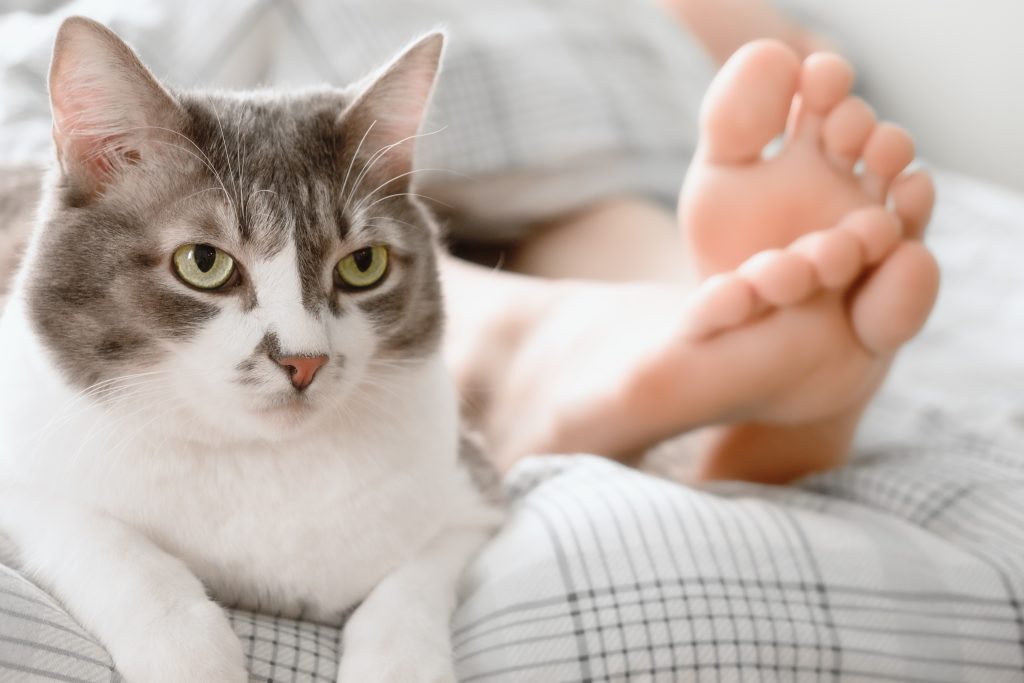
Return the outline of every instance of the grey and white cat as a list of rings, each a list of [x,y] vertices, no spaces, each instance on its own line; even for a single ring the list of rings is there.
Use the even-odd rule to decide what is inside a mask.
[[[0,404],[0,530],[18,565],[56,596],[108,649],[130,683],[246,681],[243,651],[219,603],[332,622],[360,603],[346,625],[340,682],[454,681],[448,628],[458,576],[501,520],[460,458],[456,396],[440,355],[443,319],[434,225],[409,190],[413,143],[435,79],[444,39],[435,33],[419,41],[373,78],[344,90],[323,89],[295,94],[185,92],[164,88],[119,38],[93,21],[72,17],[59,30],[49,77],[58,165],[47,179],[43,206],[0,324],[0,354],[5,366]]]

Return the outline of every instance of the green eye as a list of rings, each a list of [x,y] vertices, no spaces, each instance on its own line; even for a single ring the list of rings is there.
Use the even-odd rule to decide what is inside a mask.
[[[375,246],[358,250],[340,260],[336,268],[338,274],[342,282],[349,287],[359,289],[369,287],[379,282],[387,272],[388,264],[388,249],[383,246]]]
[[[212,246],[205,244],[185,244],[178,248],[173,255],[173,261],[176,272],[184,282],[199,289],[211,290],[219,288],[228,282],[235,270],[234,261],[228,254]]]

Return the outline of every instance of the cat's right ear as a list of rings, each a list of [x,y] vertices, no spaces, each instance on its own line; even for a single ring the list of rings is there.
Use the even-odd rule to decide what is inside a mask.
[[[59,161],[65,176],[75,190],[88,196],[96,196],[119,176],[157,152],[157,140],[161,131],[176,130],[182,125],[183,113],[179,105],[124,42],[111,31],[97,22],[81,17],[72,17],[64,21],[57,35],[49,75],[49,88],[53,120],[53,136]]]

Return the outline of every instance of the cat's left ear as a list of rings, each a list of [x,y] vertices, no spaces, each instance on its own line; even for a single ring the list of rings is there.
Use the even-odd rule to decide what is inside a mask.
[[[395,189],[408,186],[409,176],[403,176],[412,170],[416,136],[428,105],[438,71],[445,39],[443,33],[435,32],[423,37],[403,52],[370,82],[342,114],[339,123],[344,129],[344,159],[355,161],[356,169],[361,164],[373,164],[365,174],[376,185],[393,180]]]

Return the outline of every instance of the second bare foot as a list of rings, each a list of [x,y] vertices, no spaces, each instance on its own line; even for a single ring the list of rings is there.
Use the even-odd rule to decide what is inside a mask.
[[[839,464],[845,454],[863,408],[879,386],[897,349],[922,327],[937,293],[938,277],[935,261],[920,242],[934,202],[932,183],[925,173],[905,173],[915,154],[910,137],[900,127],[878,122],[866,103],[848,94],[854,75],[848,64],[836,55],[815,53],[801,62],[792,49],[773,41],[756,41],[739,50],[721,70],[704,102],[701,145],[680,198],[679,218],[697,269],[706,276],[738,269],[736,273],[711,277],[703,288],[703,333],[747,320],[768,308],[801,302],[818,285],[824,290],[796,309],[816,318],[801,334],[829,339],[829,346],[806,376],[793,376],[791,384],[764,400],[744,421],[707,431],[701,477],[781,481]],[[767,155],[764,148],[775,140],[781,144],[776,154]],[[893,205],[895,219],[884,220],[886,203]]]

